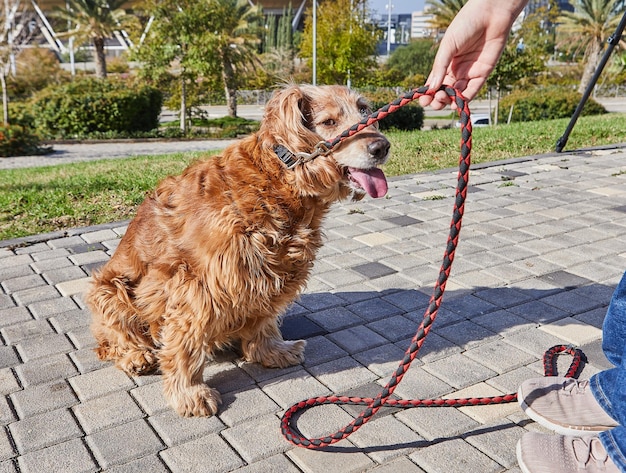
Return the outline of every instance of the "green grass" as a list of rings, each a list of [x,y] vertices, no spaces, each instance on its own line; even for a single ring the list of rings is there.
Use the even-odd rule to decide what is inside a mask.
[[[0,240],[63,229],[129,219],[148,192],[165,176],[178,173],[201,153],[179,153],[165,156],[150,156],[24,169],[0,170]],[[525,123],[473,129],[472,161],[476,163],[554,152],[555,142],[563,133],[568,123],[567,119]],[[443,129],[423,132],[409,132],[391,131],[386,133],[392,143],[392,158],[385,166],[385,173],[389,176],[408,174],[458,166],[460,129]],[[566,151],[600,145],[626,142],[626,114],[608,114],[601,116],[580,118],[569,139]]]

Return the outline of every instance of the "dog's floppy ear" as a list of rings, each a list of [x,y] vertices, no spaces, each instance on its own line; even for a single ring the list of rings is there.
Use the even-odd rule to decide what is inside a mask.
[[[259,131],[265,146],[270,147],[277,145],[282,145],[293,152],[309,152],[321,139],[310,127],[310,99],[298,85],[290,85],[280,90],[276,91],[266,105],[264,118]]]

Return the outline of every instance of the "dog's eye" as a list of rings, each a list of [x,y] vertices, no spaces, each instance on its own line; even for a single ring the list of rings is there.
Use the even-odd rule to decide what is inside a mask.
[[[332,119],[328,119],[322,122],[323,125],[329,127],[337,125],[335,120],[331,118]]]
[[[370,109],[366,107],[363,107],[359,109],[359,111],[362,117],[365,117],[370,115],[371,111]]]

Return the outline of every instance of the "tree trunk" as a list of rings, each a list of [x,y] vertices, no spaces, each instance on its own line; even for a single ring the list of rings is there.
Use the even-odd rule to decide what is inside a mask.
[[[107,77],[106,62],[105,52],[104,45],[105,47],[105,42],[104,38],[94,38],[93,43],[95,51],[95,62],[96,76],[103,79]]]
[[[9,123],[9,119],[8,102],[9,102],[7,90],[6,77],[4,71],[0,71],[0,81],[2,89],[2,95],[3,117],[3,123],[6,127]]]
[[[180,119],[180,129],[183,135],[186,135],[187,131],[187,126],[186,103],[186,80],[183,74],[181,77],[181,96]]]
[[[602,52],[602,43],[596,39],[592,39],[592,41],[587,52],[585,65],[578,89],[578,93],[583,94],[591,81],[599,62]]]
[[[223,60],[223,67],[222,76],[225,93],[227,102],[228,116],[233,118],[237,117],[237,112],[236,89],[234,78],[234,72],[232,66],[228,60]]]

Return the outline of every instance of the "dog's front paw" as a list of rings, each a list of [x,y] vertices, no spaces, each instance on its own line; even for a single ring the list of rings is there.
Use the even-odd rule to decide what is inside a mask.
[[[170,402],[178,414],[184,417],[208,417],[216,414],[221,403],[221,397],[218,391],[204,384],[190,386],[185,389],[174,394],[170,398]]]
[[[280,340],[270,345],[265,353],[256,355],[261,355],[258,360],[263,366],[271,368],[283,368],[299,364],[304,361],[304,350],[307,342],[303,340],[289,341],[284,341]]]
[[[154,353],[148,350],[130,350],[122,358],[117,361],[117,366],[130,375],[144,375],[152,373],[158,368],[158,360]]]

